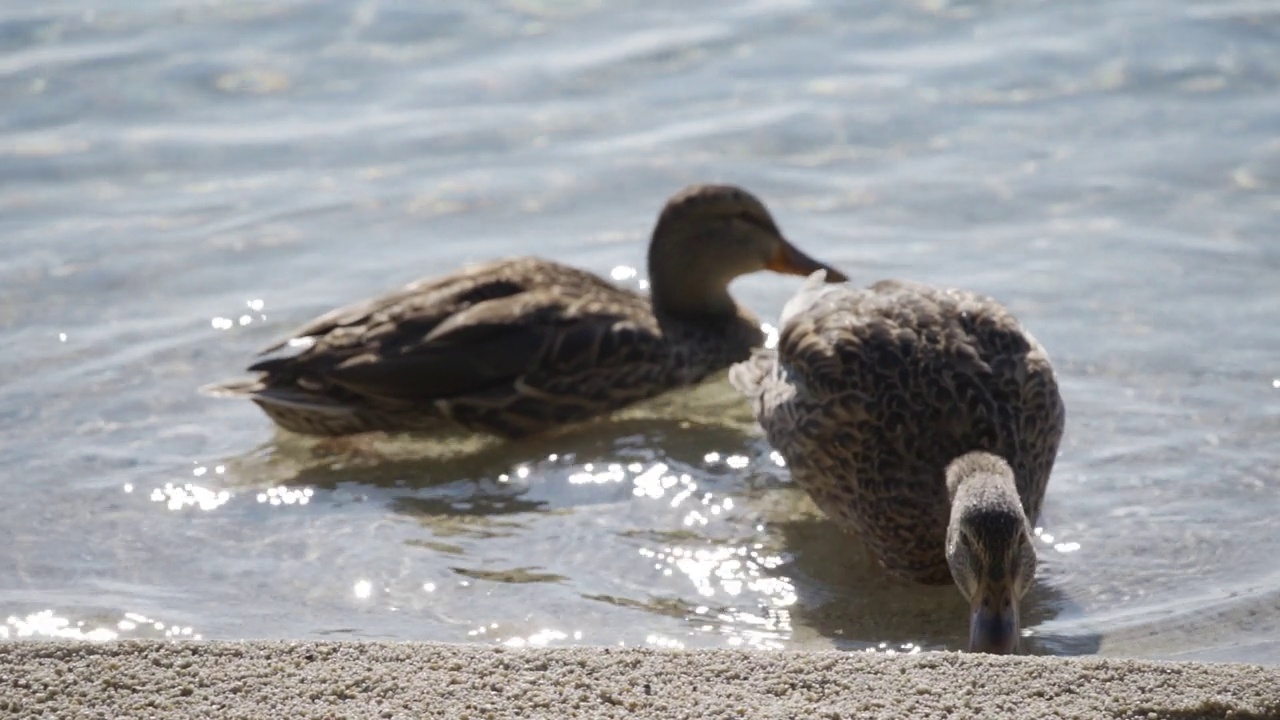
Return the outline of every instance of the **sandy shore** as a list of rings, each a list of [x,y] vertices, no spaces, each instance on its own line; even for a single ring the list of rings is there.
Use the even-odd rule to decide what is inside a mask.
[[[895,656],[827,652],[673,651],[585,648],[511,650],[496,647],[413,643],[156,642],[89,644],[14,642],[0,644],[0,716],[55,718],[429,718],[819,718],[1266,718],[1280,717],[1280,668],[1233,664],[1169,663],[1107,659],[1005,658],[947,653]]]

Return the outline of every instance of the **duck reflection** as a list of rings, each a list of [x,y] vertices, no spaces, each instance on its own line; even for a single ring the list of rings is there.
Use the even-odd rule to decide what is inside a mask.
[[[850,650],[964,649],[966,604],[953,587],[917,585],[891,578],[847,535],[821,514],[803,492],[791,484],[775,453],[747,422],[697,422],[649,417],[621,418],[564,434],[490,445],[435,439],[436,446],[389,436],[362,448],[320,447],[286,438],[228,462],[228,479],[249,485],[281,483],[313,489],[313,503],[358,494],[382,504],[397,517],[411,519],[429,533],[408,543],[436,553],[452,567],[493,539],[505,538],[505,548],[526,533],[549,532],[543,517],[598,512],[605,535],[597,552],[617,552],[617,561],[584,565],[552,558],[511,558],[484,569],[462,568],[473,579],[509,588],[522,581],[473,573],[532,572],[537,580],[581,588],[577,597],[652,617],[682,618],[690,634],[714,645],[717,641],[766,647],[811,647],[824,644]],[[1045,581],[1037,581],[1028,597],[1024,625],[1033,629],[1022,648],[1033,654],[1084,654],[1098,651],[1098,636],[1043,636],[1034,629],[1069,607],[1070,600]],[[632,576],[589,580],[578,576],[584,568]],[[710,507],[701,501],[710,493],[716,495]],[[706,522],[689,522],[696,510]]]
[[[888,576],[859,544],[814,509],[771,524],[791,560],[776,571],[788,577],[796,587],[797,601],[791,612],[794,624],[807,627],[832,640],[836,647],[851,649],[891,648],[964,649],[968,641],[966,618],[969,606],[954,587],[914,584]],[[1049,583],[1037,579],[1025,599],[1024,627],[1031,628],[1031,634],[1022,640],[1023,653],[1038,655],[1080,655],[1097,653],[1102,639],[1096,634],[1063,636],[1039,634],[1035,629],[1071,607],[1071,599]]]

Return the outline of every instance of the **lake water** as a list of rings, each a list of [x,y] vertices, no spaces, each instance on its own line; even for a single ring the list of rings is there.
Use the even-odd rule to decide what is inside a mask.
[[[257,348],[325,309],[465,264],[508,254],[541,254],[639,284],[647,235],[664,198],[691,181],[735,181],[759,193],[795,242],[866,284],[889,276],[966,287],[1004,300],[1050,350],[1062,380],[1069,425],[1042,519],[1040,576],[1026,614],[1032,652],[1280,662],[1280,8],[1249,0],[1070,2],[730,1],[207,2],[66,0],[0,5],[0,525],[0,636],[413,639],[518,644],[872,649],[898,652],[962,646],[965,608],[955,590],[888,583],[793,486],[724,380],[573,433],[513,444],[379,439],[352,450],[279,435],[253,405],[200,397],[197,386],[239,374]],[[758,275],[735,284],[739,299],[772,321],[799,279]]]

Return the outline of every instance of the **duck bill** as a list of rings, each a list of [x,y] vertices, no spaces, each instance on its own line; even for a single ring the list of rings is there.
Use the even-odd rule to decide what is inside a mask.
[[[1018,649],[1020,630],[1017,599],[1010,583],[983,583],[972,602],[969,651],[997,654],[1012,654]]]
[[[846,275],[832,267],[809,256],[787,241],[782,240],[770,261],[764,265],[766,269],[783,274],[807,276],[818,270],[826,270],[826,282],[843,282],[848,279]]]

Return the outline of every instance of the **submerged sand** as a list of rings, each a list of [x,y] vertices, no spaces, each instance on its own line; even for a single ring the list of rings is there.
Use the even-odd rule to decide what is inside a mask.
[[[434,718],[815,718],[1280,718],[1280,668],[1235,664],[1182,663],[1090,658],[1001,657],[948,653],[891,656],[841,652],[677,651],[596,648],[510,649],[490,646],[420,643],[302,642],[128,642],[102,644],[29,642],[0,643],[0,716],[55,718]]]

